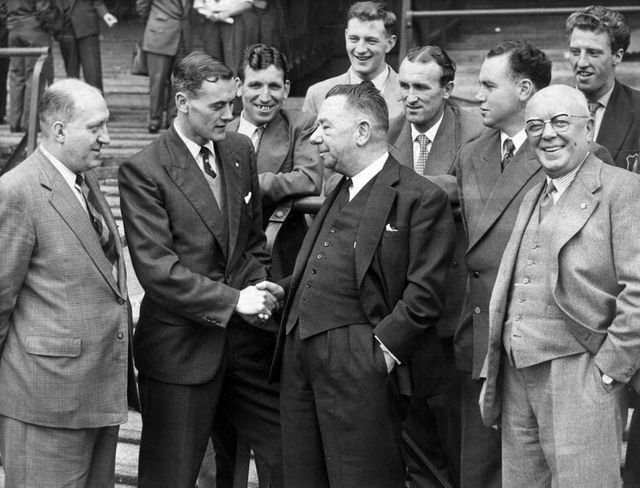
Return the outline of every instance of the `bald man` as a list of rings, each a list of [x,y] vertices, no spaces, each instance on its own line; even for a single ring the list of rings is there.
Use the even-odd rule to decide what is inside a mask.
[[[618,397],[640,364],[640,272],[637,265],[640,242],[632,237],[640,234],[640,223],[636,217],[639,207],[640,180],[618,168],[607,165],[588,151],[593,124],[584,96],[574,88],[557,85],[541,90],[529,100],[525,113],[527,140],[543,169],[546,178],[531,189],[524,198],[510,241],[505,250],[491,300],[489,348],[482,375],[487,377],[480,399],[484,424],[502,423],[503,487],[620,487],[622,425]]]

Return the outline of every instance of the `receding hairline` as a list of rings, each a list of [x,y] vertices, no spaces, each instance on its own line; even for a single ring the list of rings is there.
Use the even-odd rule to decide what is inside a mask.
[[[553,101],[554,105],[558,105],[558,101],[563,102],[570,102],[572,113],[567,115],[589,116],[589,112],[586,99],[583,93],[577,89],[566,85],[558,85],[552,85],[541,90],[535,93],[529,101],[526,108],[529,109],[536,104],[542,103],[541,100],[545,100],[547,104]],[[547,101],[548,97],[552,101]]]

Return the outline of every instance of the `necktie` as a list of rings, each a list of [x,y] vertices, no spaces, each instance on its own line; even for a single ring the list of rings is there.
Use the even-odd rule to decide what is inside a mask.
[[[340,210],[348,204],[350,200],[350,190],[353,185],[352,179],[348,177],[344,177],[342,183],[339,194],[336,199]]]
[[[215,179],[217,176],[210,163],[209,155],[210,151],[206,146],[201,146],[200,154],[202,158],[204,170],[207,175]]]
[[[80,191],[84,199],[89,217],[95,230],[98,235],[99,241],[105,255],[112,265],[112,273],[117,280],[117,261],[118,257],[116,247],[115,238],[108,228],[105,219],[98,209],[98,205],[95,196],[86,184],[82,174],[77,174],[75,184]]]
[[[260,144],[261,138],[262,135],[264,131],[264,127],[257,127],[251,137],[251,140],[253,144],[255,152],[257,153]]]
[[[419,155],[417,160],[415,163],[414,170],[420,175],[424,175],[424,170],[425,170],[428,157],[429,153],[428,149],[428,145],[430,141],[428,137],[424,134],[420,134],[415,138],[419,145]]]
[[[503,147],[503,152],[504,156],[501,162],[501,172],[504,172],[507,167],[511,162],[514,155],[515,150],[515,146],[512,140],[509,138],[505,140]]]
[[[588,108],[590,115],[591,118],[595,120],[595,116],[598,109],[598,108],[603,105],[598,101],[588,101]]]
[[[539,222],[541,222],[548,214],[554,206],[554,200],[553,195],[556,190],[553,182],[549,181],[544,191],[543,197],[540,203],[539,216]]]

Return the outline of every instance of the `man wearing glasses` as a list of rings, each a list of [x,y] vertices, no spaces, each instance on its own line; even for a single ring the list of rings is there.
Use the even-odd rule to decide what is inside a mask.
[[[528,141],[546,177],[525,195],[510,239],[505,250],[491,300],[488,356],[483,370],[487,377],[481,396],[481,409],[485,425],[502,424],[503,487],[557,487],[621,487],[620,466],[622,424],[618,398],[640,364],[640,271],[638,267],[640,221],[636,218],[640,209],[640,181],[620,169],[605,164],[588,150],[593,124],[584,96],[575,88],[555,84],[533,95],[526,109],[526,129]]]

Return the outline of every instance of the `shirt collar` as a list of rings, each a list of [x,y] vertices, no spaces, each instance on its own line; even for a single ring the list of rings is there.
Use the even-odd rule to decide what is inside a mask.
[[[181,132],[174,122],[174,128],[176,132],[180,138],[185,144],[189,152],[193,157],[200,166],[200,164],[198,157],[201,150],[201,146],[189,139],[183,134]],[[208,148],[212,156],[215,157],[214,147],[213,143],[210,139],[204,146]]]
[[[415,141],[416,137],[421,134],[425,134],[431,143],[433,142],[441,124],[444,116],[444,111],[437,122],[429,129],[423,133],[419,132],[415,127],[413,123],[411,125],[411,129],[412,141]]]
[[[519,150],[522,145],[526,140],[526,133],[524,128],[513,136],[509,136],[504,132],[500,130],[501,150],[502,153],[504,147],[504,143],[507,139],[511,139],[514,144],[515,149],[514,154]]]
[[[72,189],[75,187],[76,177],[77,175],[66,166],[59,160],[55,157],[40,144],[40,149],[45,156],[53,165]]]
[[[604,95],[597,100],[604,108],[606,108],[611,97],[613,91],[615,87],[615,82],[610,89]]]
[[[357,193],[371,180],[381,171],[389,155],[389,154],[386,150],[382,155],[358,173],[352,177],[351,176],[352,185],[350,189],[350,199],[354,198]]]
[[[589,154],[587,151],[587,154],[583,160],[578,166],[568,173],[558,178],[551,178],[548,176],[546,176],[547,185],[552,182],[557,193],[556,194],[554,200],[555,202],[559,198],[570,185],[575,178],[576,174],[584,163]]]
[[[371,80],[375,87],[381,92],[383,91],[386,82],[389,75],[389,71],[390,69],[388,65],[386,65],[384,70],[372,80]],[[356,74],[354,70],[351,67],[349,70],[349,78],[351,84],[361,84],[364,80]]]
[[[246,118],[243,110],[239,119],[239,123],[237,131],[238,133],[243,134],[251,138],[254,133],[259,126],[255,125]]]

